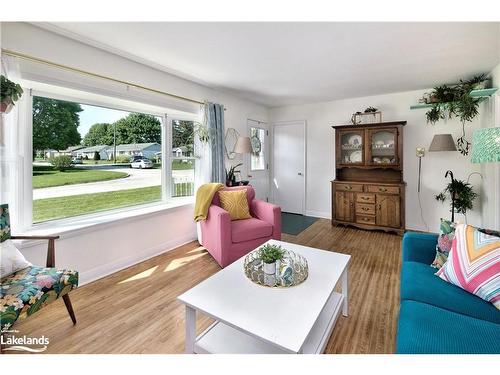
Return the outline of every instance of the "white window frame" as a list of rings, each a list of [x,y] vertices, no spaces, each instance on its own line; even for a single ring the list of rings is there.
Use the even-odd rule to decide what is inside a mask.
[[[168,151],[169,160],[168,164],[169,174],[169,189],[171,189],[173,183],[172,174],[172,170],[171,168],[173,160],[194,160],[194,165],[195,181],[196,179],[196,171],[199,166],[198,159],[196,156],[186,157],[176,157],[172,155],[173,145],[173,140],[172,131],[173,133],[172,121],[193,121],[193,127],[198,120],[193,117],[187,116],[180,116],[170,116],[170,122],[168,127],[170,131],[169,140],[170,138],[170,143]],[[180,199],[186,197],[171,197],[172,193],[170,190],[169,192],[171,199]],[[195,141],[193,146],[194,148],[196,143]],[[195,187],[196,187],[196,180],[194,183]]]
[[[26,121],[23,128],[25,146],[26,154],[23,161],[23,172],[20,191],[17,198],[20,214],[19,227],[22,232],[31,231],[64,225],[82,223],[82,226],[88,225],[89,220],[100,220],[107,216],[113,218],[121,213],[135,211],[143,213],[145,208],[151,207],[151,212],[157,212],[160,206],[164,205],[166,209],[178,206],[178,198],[171,197],[171,186],[172,182],[171,171],[172,158],[170,152],[172,145],[172,119],[179,119],[196,122],[200,120],[200,114],[177,114],[173,117],[169,116],[167,107],[162,113],[142,109],[140,103],[136,106],[112,105],[95,100],[83,99],[73,96],[61,95],[50,92],[28,89],[29,97],[26,106]],[[32,186],[33,166],[32,162],[33,144],[33,127],[32,116],[34,96],[37,96],[111,109],[148,114],[160,118],[161,124],[161,146],[162,158],[161,179],[162,193],[160,201],[138,205],[107,210],[95,213],[84,214],[62,219],[56,219],[33,224],[33,190]],[[184,197],[192,199],[186,201],[186,204],[190,204],[193,197]]]

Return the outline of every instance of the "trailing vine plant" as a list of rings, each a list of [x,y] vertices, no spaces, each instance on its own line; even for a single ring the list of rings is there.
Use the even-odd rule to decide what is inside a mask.
[[[426,118],[428,123],[434,124],[441,120],[448,118],[450,119],[454,117],[458,118],[462,124],[462,133],[461,137],[457,139],[457,149],[464,155],[468,155],[471,144],[466,138],[465,129],[465,124],[472,121],[479,113],[479,108],[480,98],[475,98],[470,96],[470,92],[478,87],[477,86],[488,80],[486,74],[482,74],[469,80],[460,80],[458,84],[452,85],[443,85],[435,87],[430,94],[430,98],[432,106],[426,114]]]

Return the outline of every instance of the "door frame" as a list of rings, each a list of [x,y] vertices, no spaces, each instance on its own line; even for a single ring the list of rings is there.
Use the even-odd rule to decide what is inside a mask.
[[[272,149],[270,153],[271,153],[270,181],[270,196],[271,202],[275,203],[274,188],[273,183],[275,175],[274,170],[275,164],[274,151],[275,133],[275,129],[277,126],[290,125],[301,125],[303,134],[303,145],[304,149],[303,158],[304,163],[303,180],[303,194],[301,214],[304,215],[306,214],[307,181],[307,124],[306,120],[292,120],[288,121],[284,121],[274,122],[270,124],[270,134],[271,138],[270,143]]]

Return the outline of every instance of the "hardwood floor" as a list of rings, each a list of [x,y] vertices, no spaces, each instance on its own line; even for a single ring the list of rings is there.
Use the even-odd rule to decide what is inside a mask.
[[[182,353],[184,346],[184,307],[176,300],[177,296],[221,269],[205,250],[193,242],[82,287],[70,294],[78,323],[73,326],[62,300],[57,301],[16,326],[20,333],[34,337],[44,335],[51,340],[46,353]],[[350,293],[349,316],[339,318],[326,349],[326,353],[394,353],[399,301],[399,278],[401,258],[401,237],[392,234],[364,231],[352,228],[338,227],[332,228],[328,220],[321,219],[296,236],[284,235],[282,240],[352,255],[349,273]],[[198,316],[198,328],[201,332],[209,325],[210,319]]]

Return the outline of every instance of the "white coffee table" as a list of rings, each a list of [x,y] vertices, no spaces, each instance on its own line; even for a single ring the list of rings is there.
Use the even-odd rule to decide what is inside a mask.
[[[309,276],[302,284],[289,288],[269,288],[255,284],[245,276],[243,268],[244,257],[220,271],[178,297],[186,306],[186,353],[236,353],[240,354],[259,353],[322,353],[326,345],[341,311],[344,316],[348,316],[348,266],[351,256],[273,240],[267,242],[277,244],[306,257],[309,267]],[[196,315],[197,311],[217,321],[196,338]],[[342,292],[338,293],[333,290],[340,280]]]

